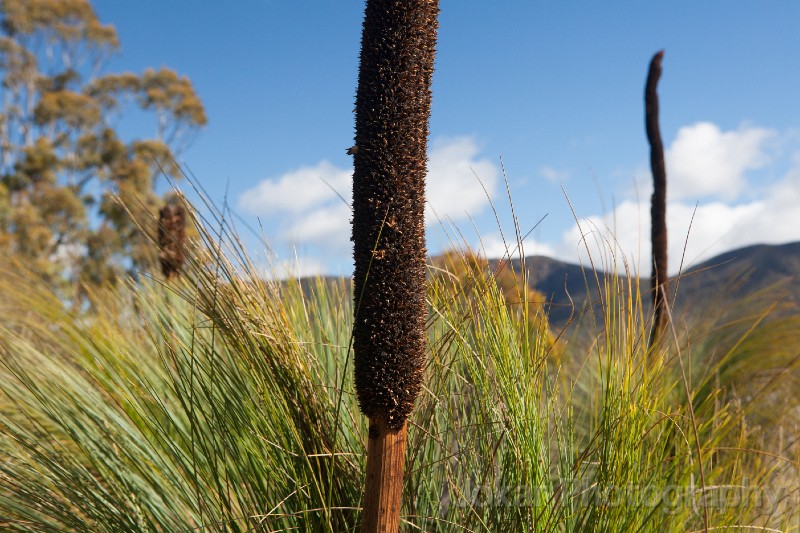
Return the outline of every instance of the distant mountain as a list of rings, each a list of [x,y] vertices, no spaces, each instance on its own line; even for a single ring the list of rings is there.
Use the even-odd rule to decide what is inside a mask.
[[[724,253],[689,269],[678,279],[672,279],[671,291],[677,289],[674,312],[679,313],[705,309],[712,305],[717,306],[760,293],[766,302],[780,301],[791,306],[800,307],[800,242],[780,245],[755,245]],[[580,266],[541,256],[526,258],[526,267],[534,288],[546,296],[550,310],[550,320],[556,326],[564,325],[571,315],[599,298],[598,281],[602,284],[607,274],[599,271],[596,278],[593,272]],[[649,291],[649,279],[639,279],[640,286],[643,293]],[[515,267],[519,269],[519,262],[515,261]],[[644,299],[649,303],[649,296]]]
[[[762,305],[779,301],[794,313],[800,311],[800,242],[780,245],[755,245],[724,253],[686,270],[679,279],[671,279],[671,293],[677,289],[674,312],[678,316],[684,313],[694,314],[713,313],[719,308],[751,296],[759,297]],[[588,305],[599,302],[598,282],[601,286],[608,274],[601,271],[595,272],[577,265],[542,256],[526,257],[527,274],[535,289],[545,295],[551,324],[558,328],[564,326],[573,314],[578,314]],[[634,280],[640,284],[645,305],[650,305],[649,278]],[[308,293],[317,281],[311,278],[304,278],[299,281],[303,290]],[[327,277],[322,284],[350,283],[350,278]],[[495,268],[500,260],[490,260],[490,265]],[[514,267],[519,270],[519,261],[514,260]]]
[[[715,257],[689,270],[680,282],[679,291],[704,296],[708,294],[727,291],[731,298],[740,298],[779,285],[784,300],[800,304],[800,242],[779,245],[755,245],[728,252]]]

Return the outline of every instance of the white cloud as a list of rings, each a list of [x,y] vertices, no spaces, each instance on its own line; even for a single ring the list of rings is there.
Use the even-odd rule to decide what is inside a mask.
[[[350,224],[351,212],[348,206],[340,201],[335,203],[318,208],[293,219],[291,225],[284,231],[284,235],[289,242],[324,244],[335,247],[339,245],[346,245],[350,237]]]
[[[725,251],[758,242],[749,238],[742,230],[758,222],[766,207],[766,203],[761,200],[737,205],[727,205],[721,202],[714,202],[697,206],[680,203],[671,203],[668,207],[669,254],[672,272],[679,268],[684,246],[686,246],[685,265],[692,265]],[[689,227],[694,212],[694,220]],[[648,244],[647,249],[648,255],[650,249]]]
[[[437,217],[442,220],[448,219],[454,221],[466,219],[469,214],[475,214],[488,204],[487,191],[491,196],[496,189],[499,173],[497,166],[487,159],[477,159],[479,149],[475,140],[469,136],[453,138],[439,139],[432,143],[429,158],[426,191],[428,203],[426,211],[426,224],[434,223]]]
[[[755,127],[743,126],[737,130],[723,132],[717,125],[706,122],[700,122],[680,129],[676,138],[665,154],[668,180],[668,195],[675,199],[704,197],[714,195],[726,200],[733,200],[743,191],[746,185],[745,173],[750,170],[759,168],[770,162],[765,150],[766,141],[776,134],[773,130]]]
[[[339,196],[349,202],[352,195],[352,170],[340,168],[324,160],[314,166],[303,167],[273,179],[267,179],[241,195],[239,205],[244,211],[272,219],[278,227],[278,239],[291,243],[320,245],[330,249],[339,249],[349,254],[351,210]],[[439,218],[456,221],[465,219],[470,214],[475,214],[488,205],[487,192],[492,195],[495,191],[499,177],[498,167],[485,158],[479,158],[479,148],[472,136],[438,139],[431,143],[428,162],[426,224],[432,224]]]
[[[285,174],[276,179],[263,180],[255,187],[244,192],[239,201],[240,207],[251,214],[269,216],[279,212],[302,213],[336,199],[341,202],[334,191],[339,191],[346,199],[351,189],[351,170],[338,168],[327,161],[322,161],[316,165],[303,167]]]

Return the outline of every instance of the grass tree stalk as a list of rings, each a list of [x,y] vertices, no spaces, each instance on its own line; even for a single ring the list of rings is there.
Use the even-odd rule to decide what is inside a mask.
[[[398,530],[402,490],[407,420],[422,386],[425,353],[426,283],[424,218],[427,145],[431,100],[431,88],[438,23],[438,0],[367,0],[363,25],[356,105],[355,146],[349,151],[354,157],[353,197],[354,285],[355,307],[353,337],[356,388],[361,411],[370,419],[362,531],[394,531]]]
[[[663,49],[655,54],[651,60],[645,90],[645,113],[646,133],[651,150],[650,155],[651,170],[653,177],[654,188],[651,200],[651,242],[652,264],[651,287],[653,295],[654,317],[650,340],[651,345],[662,335],[668,320],[668,314],[665,309],[669,304],[668,278],[667,229],[666,219],[667,201],[666,194],[667,180],[663,146],[659,125],[659,105],[657,87],[662,70]]]

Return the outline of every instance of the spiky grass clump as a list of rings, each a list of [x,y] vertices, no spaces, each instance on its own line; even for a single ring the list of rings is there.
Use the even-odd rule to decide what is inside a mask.
[[[241,278],[221,255],[196,258],[185,281],[170,288],[152,282],[93,297],[99,306],[90,316],[72,316],[55,298],[33,289],[34,280],[13,280],[11,272],[3,271],[4,288],[10,307],[30,310],[11,328],[6,321],[0,330],[2,367],[0,505],[6,528],[35,531],[90,531],[281,530],[302,523],[308,531],[340,530],[355,519],[356,509],[336,509],[332,501],[358,502],[361,465],[349,454],[335,454],[334,439],[350,451],[362,446],[353,427],[355,401],[338,393],[344,370],[336,357],[316,357],[326,352],[345,353],[349,329],[347,292],[320,285],[312,288],[308,301],[297,284],[263,283],[253,272]],[[319,320],[306,313],[320,312]]]
[[[0,529],[24,531],[282,531],[342,531],[357,527],[361,508],[365,427],[350,378],[351,288],[343,283],[264,282],[235,245],[224,253],[215,236],[208,236],[207,252],[192,257],[182,282],[165,287],[157,283],[134,284],[92,299],[103,306],[90,315],[74,315],[14,266],[0,269],[3,300],[0,305]],[[754,320],[746,314],[720,318],[722,324],[699,333],[678,331],[679,347],[656,358],[647,353],[648,324],[638,291],[628,276],[605,277],[588,341],[568,336],[559,363],[526,304],[515,311],[488,269],[465,268],[468,278],[432,270],[428,298],[426,387],[410,420],[407,469],[402,514],[405,529],[447,531],[689,531],[716,528],[750,526],[786,530],[797,527],[798,472],[796,370],[790,360],[797,355],[796,319]],[[742,388],[753,368],[762,368],[753,390]],[[242,258],[235,267],[226,257]]]

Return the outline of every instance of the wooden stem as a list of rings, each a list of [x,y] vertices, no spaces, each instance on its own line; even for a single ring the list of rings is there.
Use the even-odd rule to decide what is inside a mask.
[[[389,429],[385,418],[370,418],[367,459],[364,504],[361,533],[397,532],[399,528],[403,483],[407,422],[398,430]]]

